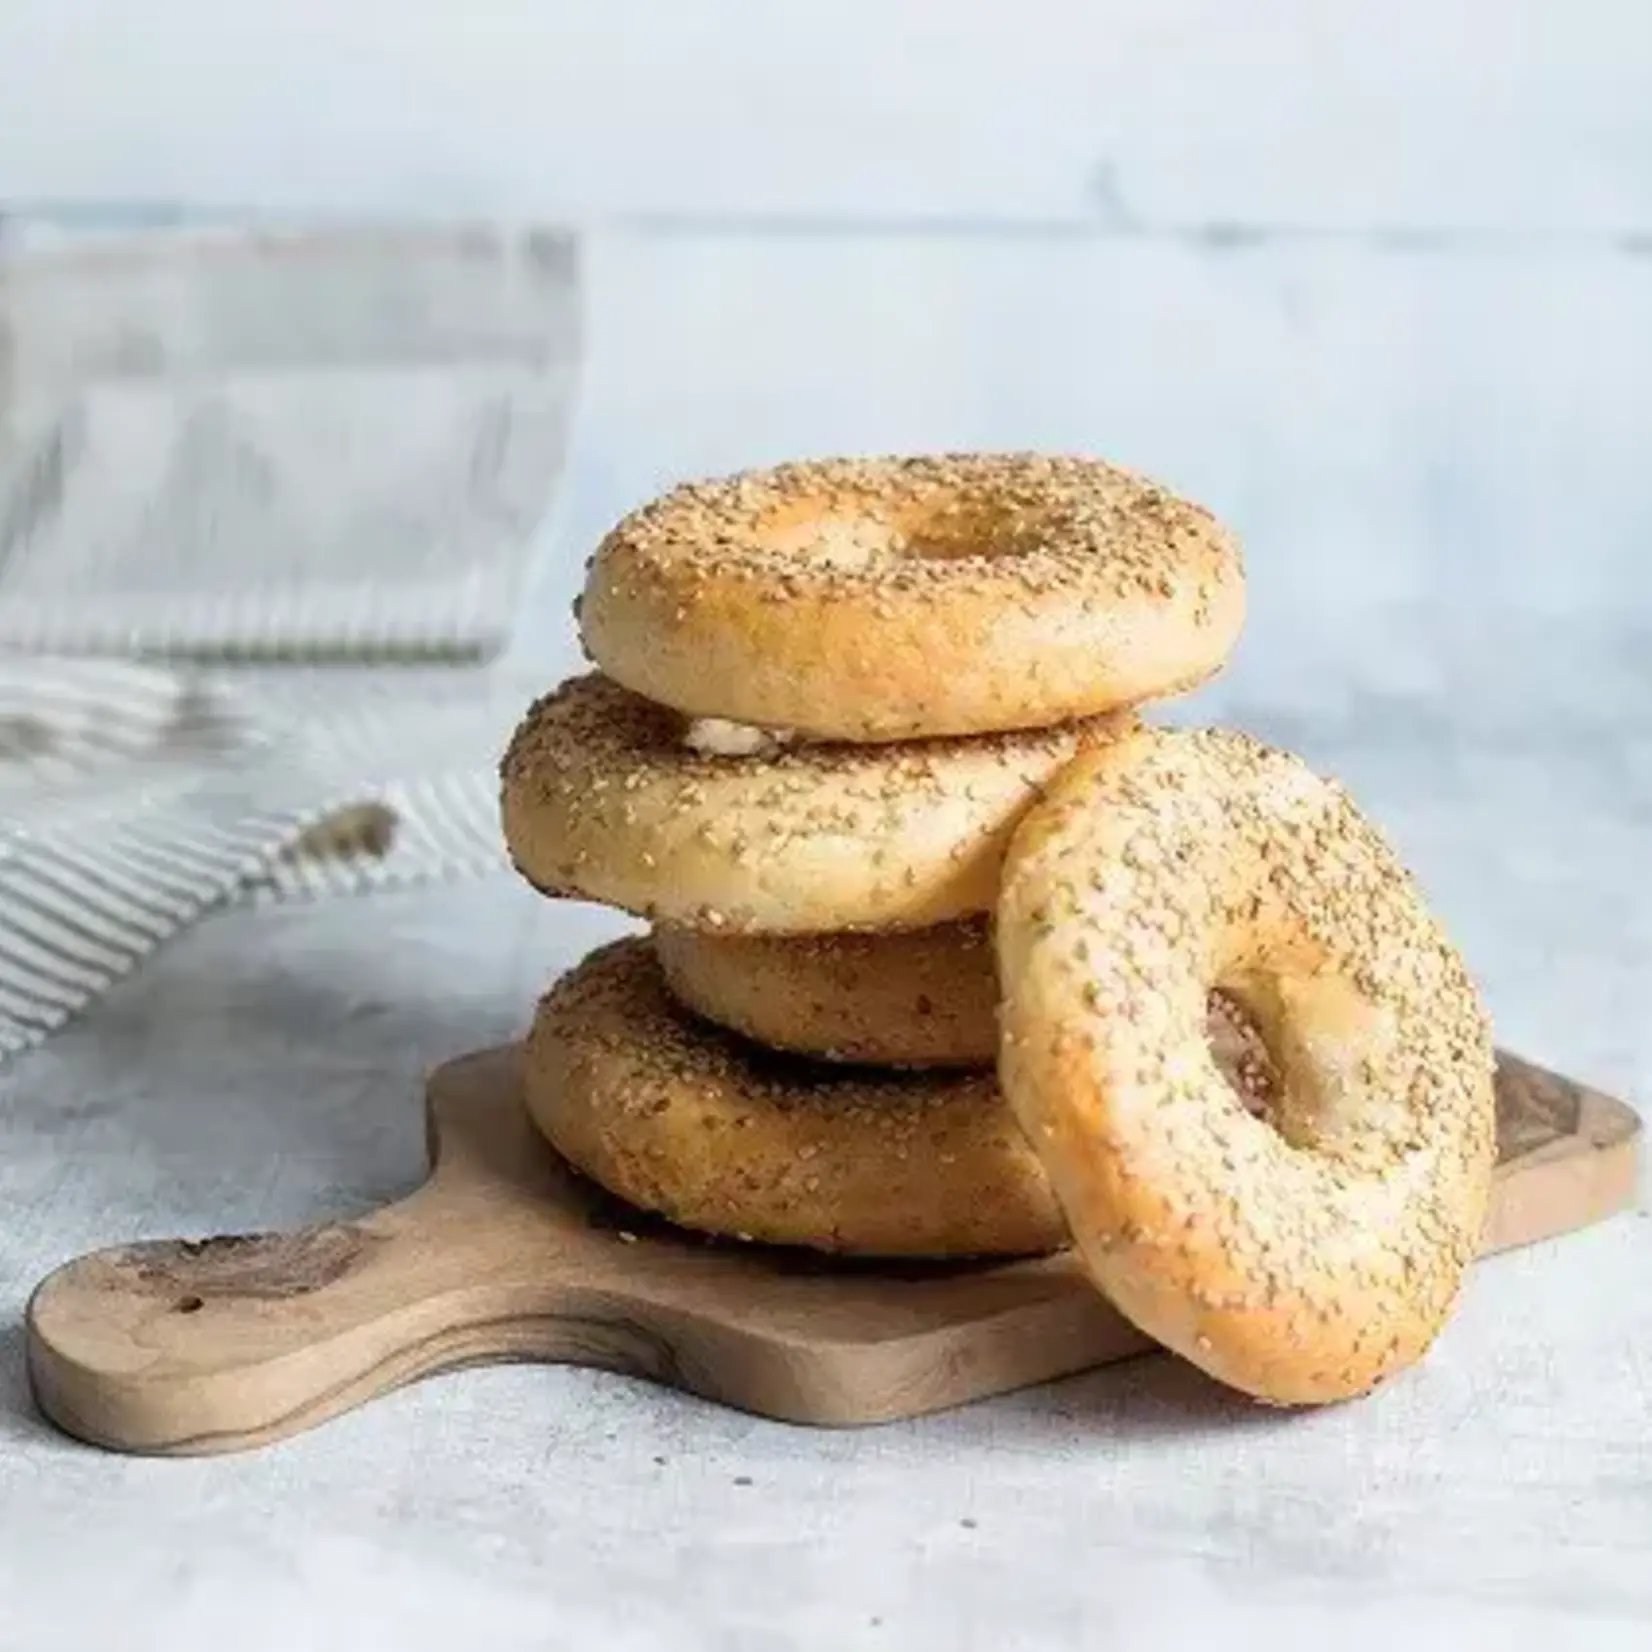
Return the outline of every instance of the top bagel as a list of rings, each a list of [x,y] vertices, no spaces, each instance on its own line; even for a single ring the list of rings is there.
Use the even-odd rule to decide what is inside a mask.
[[[605,673],[634,692],[694,717],[715,718],[828,739],[873,742],[1035,728],[1117,709],[1194,686],[1220,669],[1244,621],[1244,577],[1238,545],[1208,511],[1127,470],[1078,457],[979,454],[796,463],[677,488],[628,516],[603,540],[591,562],[579,610],[584,647]]]

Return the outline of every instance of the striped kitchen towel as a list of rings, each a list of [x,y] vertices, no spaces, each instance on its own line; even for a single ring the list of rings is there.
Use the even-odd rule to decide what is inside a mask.
[[[304,900],[496,872],[507,868],[497,810],[497,757],[540,681],[476,672],[318,671],[207,676],[124,662],[0,653],[0,1058],[30,1046],[86,1006],[158,946],[220,903]]]
[[[0,1057],[27,1047],[47,1035],[199,914],[250,885],[327,813],[323,786],[227,693],[186,677],[129,663],[0,655]]]
[[[577,243],[567,232],[318,227],[192,230],[65,239],[12,219],[0,247],[0,646],[62,652],[207,657],[219,660],[489,658],[504,647],[533,544],[563,465],[582,345]]]
[[[493,764],[529,690],[497,683],[489,665],[506,645],[567,446],[581,347],[578,246],[562,231],[283,227],[53,232],[55,226],[11,217],[0,224],[0,1054],[33,1043],[199,914],[226,900],[290,900],[484,872],[502,865]]]
[[[545,682],[513,671],[325,669],[259,674],[235,679],[273,726],[281,726],[317,797],[329,800],[329,810],[250,884],[245,897],[260,902],[301,900],[490,874],[507,868],[498,810],[498,762],[514,725]]]

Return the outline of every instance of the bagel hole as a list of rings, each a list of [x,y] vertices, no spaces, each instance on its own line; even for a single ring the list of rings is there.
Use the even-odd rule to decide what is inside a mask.
[[[841,510],[826,515],[800,506],[785,514],[777,514],[764,523],[763,540],[773,550],[788,556],[806,556],[812,563],[850,570],[864,568],[891,554],[897,545],[899,537],[894,528],[871,513],[859,514]]]
[[[1274,1122],[1282,1092],[1281,1065],[1266,1036],[1263,1019],[1234,989],[1218,988],[1208,995],[1206,1033],[1214,1062],[1242,1106],[1254,1116]]]
[[[999,557],[1030,551],[1040,542],[1037,534],[1031,531],[1025,518],[1002,508],[983,505],[949,504],[911,515],[902,525],[895,547],[908,560],[944,561]]]
[[[813,564],[855,570],[898,561],[946,562],[999,557],[1034,551],[1048,538],[1049,525],[993,502],[953,499],[912,508],[892,516],[886,503],[873,499],[835,499],[828,508],[812,500],[773,514],[762,523],[762,539],[771,550],[787,555],[805,554]]]
[[[1391,1104],[1367,1080],[1371,1064],[1392,1040],[1388,1019],[1350,984],[1329,976],[1287,970],[1275,972],[1258,971],[1223,983],[1222,1044],[1211,1038],[1218,1065],[1249,1110],[1262,1119],[1291,1147],[1324,1152],[1381,1133],[1374,1123]]]
[[[1247,977],[1236,994],[1256,1023],[1273,1059],[1278,1083],[1266,1119],[1292,1147],[1357,1156],[1388,1139],[1397,1102],[1388,1086],[1373,1078],[1391,1059],[1396,1035],[1392,1013],[1360,991],[1356,984],[1331,973],[1295,968]]]

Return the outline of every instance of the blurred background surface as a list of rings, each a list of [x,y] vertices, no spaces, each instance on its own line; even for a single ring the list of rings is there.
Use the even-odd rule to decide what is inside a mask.
[[[246,204],[699,219],[708,215],[1037,224],[1134,223],[1144,228],[1480,234],[1536,241],[1645,236],[1652,225],[1651,19],[1638,0],[1389,0],[1247,0],[785,0],[469,0],[172,0],[9,0],[0,17],[0,61],[8,70],[0,165],[15,192]]]
[[[1412,605],[1565,618],[1646,590],[1652,498],[1644,471],[1652,339],[1652,9],[1634,0],[1314,4],[1312,0],[1051,0],[761,5],[730,0],[337,4],[308,0],[139,6],[104,0],[11,0],[0,12],[0,186],[15,208],[254,214],[276,211],[569,221],[595,232],[589,303],[594,367],[567,528],[574,549],[638,496],[683,473],[830,449],[1034,444],[1099,449],[1157,471],[1236,520],[1251,547],[1262,597],[1251,647],[1274,650],[1307,613],[1321,626]]]
[[[84,218],[113,203],[129,214],[292,212],[570,221],[598,232],[590,290],[596,371],[568,532],[580,542],[636,496],[679,474],[824,449],[1012,444],[1097,448],[1156,470],[1237,520],[1250,544],[1262,590],[1256,646],[1276,644],[1269,616],[1434,601],[1565,616],[1639,588],[1652,512],[1643,463],[1652,334],[1652,9],[1633,0],[1314,4],[1312,0],[1051,0],[761,5],[733,0],[519,0],[132,5],[116,0],[10,0],[0,11],[0,188],[13,206]]]

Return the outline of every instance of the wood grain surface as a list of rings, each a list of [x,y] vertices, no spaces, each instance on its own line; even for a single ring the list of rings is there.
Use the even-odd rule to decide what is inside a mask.
[[[520,1103],[514,1046],[455,1060],[432,1075],[427,1098],[432,1177],[418,1192],[365,1218],[291,1232],[158,1241],[102,1251],[65,1265],[39,1286],[28,1309],[28,1366],[39,1407],[68,1434],[121,1451],[174,1455],[228,1452],[275,1442],[422,1376],[489,1361],[566,1361],[636,1373],[774,1418],[821,1425],[865,1424],[915,1416],[1147,1351],[1152,1345],[1100,1298],[1068,1255],[1007,1264],[872,1264],[697,1238],[622,1206],[569,1170],[534,1132]],[[1641,1121],[1625,1104],[1512,1056],[1501,1056],[1498,1085],[1501,1158],[1486,1251],[1505,1250],[1596,1223],[1633,1198]]]

